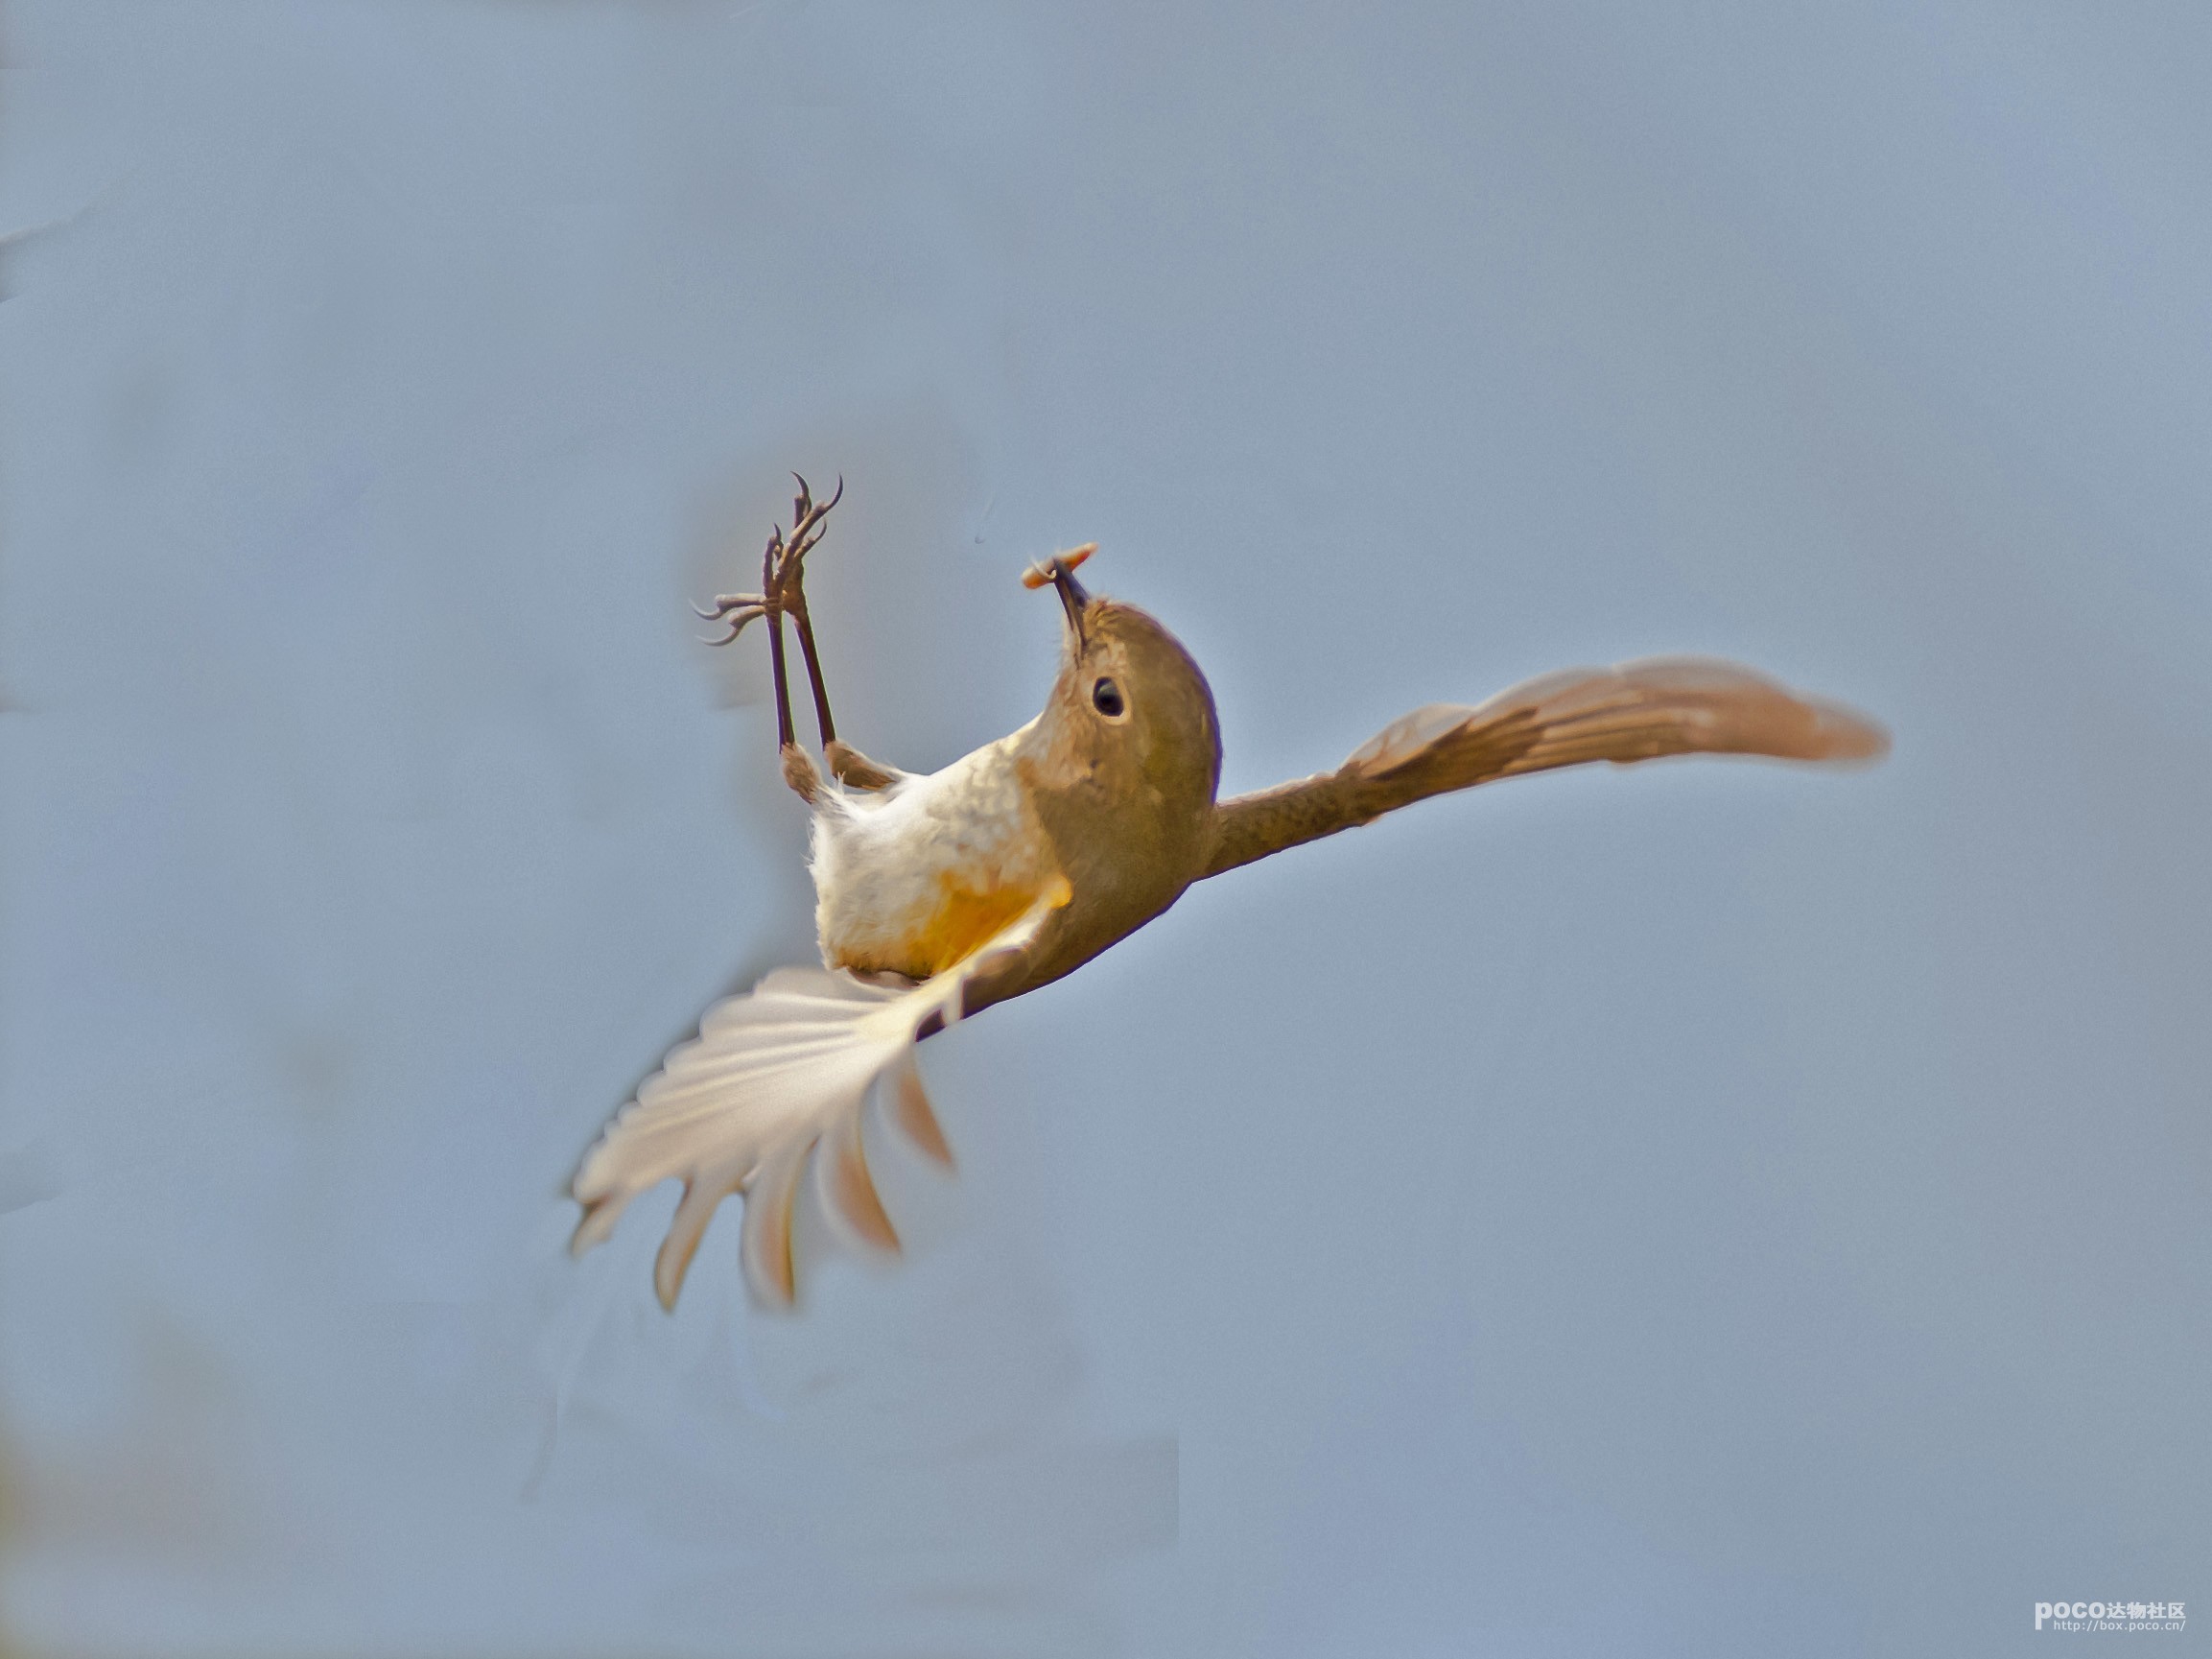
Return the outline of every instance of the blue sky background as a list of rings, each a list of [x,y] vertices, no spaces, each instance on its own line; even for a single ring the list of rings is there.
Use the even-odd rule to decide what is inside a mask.
[[[2027,1647],[2036,1600],[2189,1600],[2198,1619],[2161,1653],[2212,1649],[2212,19],[2200,7],[1861,6],[148,5],[12,0],[0,24],[0,1632],[24,1654],[1987,1654]],[[1013,580],[1036,554],[1095,537],[1094,585],[1160,614],[1212,676],[1235,791],[1326,767],[1401,711],[1561,666],[1680,649],[1737,656],[1887,720],[1896,751],[1868,774],[1709,763],[1539,778],[1451,799],[1208,885],[1106,958],[924,1051],[961,1177],[885,1159],[914,1260],[891,1276],[831,1263],[797,1320],[746,1309],[725,1213],[670,1319],[647,1283],[667,1193],[577,1266],[560,1184],[607,1114],[717,994],[811,948],[801,810],[775,781],[762,652],[699,648],[686,601],[743,581],[794,468],[849,483],[812,585],[842,727],[879,757],[931,769],[1033,714],[1058,650],[1055,609]]]

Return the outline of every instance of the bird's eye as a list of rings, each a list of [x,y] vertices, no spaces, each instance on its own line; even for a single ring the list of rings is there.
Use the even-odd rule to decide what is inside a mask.
[[[1092,699],[1094,706],[1100,714],[1110,719],[1119,719],[1126,711],[1125,700],[1117,683],[1111,677],[1100,677],[1093,684]]]

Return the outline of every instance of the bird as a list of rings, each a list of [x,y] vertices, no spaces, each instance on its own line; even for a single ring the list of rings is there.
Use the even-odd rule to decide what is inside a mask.
[[[683,1190],[653,1268],[656,1296],[671,1311],[710,1221],[723,1197],[743,1197],[740,1257],[749,1295],[765,1310],[791,1309],[800,1290],[793,1223],[807,1180],[837,1236],[885,1258],[902,1248],[870,1170],[864,1125],[870,1096],[911,1147],[949,1169],[953,1159],[915,1064],[916,1045],[950,1025],[1058,980],[1167,911],[1191,885],[1439,794],[1556,768],[1715,752],[1820,763],[1872,762],[1888,750],[1886,730],[1864,715],[1722,659],[1671,655],[1541,675],[1473,704],[1429,703],[1387,724],[1332,770],[1219,800],[1222,745],[1213,697],[1198,663],[1164,625],[1138,606],[1091,593],[1075,575],[1096,550],[1091,542],[1030,564],[1024,584],[1058,594],[1063,652],[1043,710],[1025,725],[927,775],[878,764],[836,736],[804,590],[804,567],[844,488],[818,502],[797,474],[791,531],[770,529],[760,592],[722,595],[697,614],[727,626],[718,646],[767,621],[782,778],[808,807],[821,965],[783,967],[704,1012],[696,1038],[676,1046],[585,1153],[569,1187],[581,1211],[571,1244],[577,1255],[605,1240],[637,1194],[673,1177]],[[795,737],[784,628],[789,620],[805,661],[827,776]]]

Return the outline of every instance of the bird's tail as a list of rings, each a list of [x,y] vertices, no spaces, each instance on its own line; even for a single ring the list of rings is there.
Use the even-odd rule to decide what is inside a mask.
[[[958,965],[917,984],[875,983],[843,971],[790,967],[773,971],[750,992],[716,1004],[702,1019],[699,1036],[673,1049],[583,1158],[570,1190],[584,1210],[570,1245],[578,1254],[607,1238],[632,1197],[669,1177],[681,1178],[685,1191],[655,1263],[655,1288],[664,1307],[672,1307],[700,1239],[722,1197],[745,1195],[741,1259],[753,1295],[771,1306],[789,1306],[797,1292],[791,1228],[800,1182],[811,1167],[825,1211],[861,1244],[895,1252],[900,1244],[868,1169],[860,1126],[868,1091],[885,1078],[891,1118],[922,1150],[949,1166],[952,1158],[914,1065],[913,1048],[924,1028],[958,1020],[966,983],[981,964],[1027,942],[1049,907],[1042,904]]]
[[[902,990],[821,968],[784,968],[770,974],[750,992],[717,1004],[702,1019],[699,1037],[676,1047],[584,1157],[571,1193],[585,1209],[571,1244],[577,1254],[607,1238],[630,1198],[670,1176],[683,1179],[684,1195],[655,1262],[655,1289],[664,1306],[672,1307],[699,1241],[722,1197],[746,1194],[741,1252],[748,1286],[765,1302],[788,1306],[796,1292],[791,1229],[799,1182],[811,1161],[825,1208],[864,1243],[894,1251],[899,1244],[868,1171],[861,1136],[862,1109],[871,1084],[896,1071],[892,1106],[919,1146],[949,1162],[949,1154],[912,1060],[916,1031],[931,1012],[943,1012],[944,976]]]

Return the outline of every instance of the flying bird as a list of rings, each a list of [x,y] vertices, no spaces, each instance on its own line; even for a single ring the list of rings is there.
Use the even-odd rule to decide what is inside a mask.
[[[1599,761],[1625,764],[1687,753],[1735,753],[1810,762],[1869,761],[1887,750],[1885,731],[1862,716],[1728,662],[1678,655],[1540,675],[1474,705],[1427,704],[1388,724],[1333,770],[1225,800],[1216,799],[1222,746],[1208,680],[1176,637],[1142,609],[1088,592],[1075,574],[1095,544],[1050,557],[1023,574],[1026,586],[1055,588],[1063,611],[1064,657],[1042,712],[1024,726],[928,775],[877,764],[836,737],[804,591],[804,566],[843,489],[817,503],[801,478],[790,533],[770,532],[760,593],[724,595],[700,615],[726,624],[725,646],[757,618],[767,621],[783,777],[812,809],[812,865],[822,967],[784,967],[704,1013],[697,1037],[675,1048],[584,1156],[570,1190],[583,1209],[571,1246],[579,1253],[606,1238],[634,1196],[671,1177],[684,1189],[653,1270],[659,1301],[671,1309],[710,1219],[723,1197],[744,1196],[741,1256],[750,1293],[766,1307],[790,1307],[799,1289],[792,1230],[802,1181],[811,1177],[825,1214],[861,1246],[896,1254],[900,1241],[870,1173],[862,1127],[867,1100],[880,1083],[885,1114],[920,1150],[950,1167],[951,1153],[915,1067],[915,1045],[948,1025],[1062,977],[1167,910],[1190,885],[1436,794],[1526,773]],[[808,675],[828,778],[795,739],[783,622],[791,621]]]

